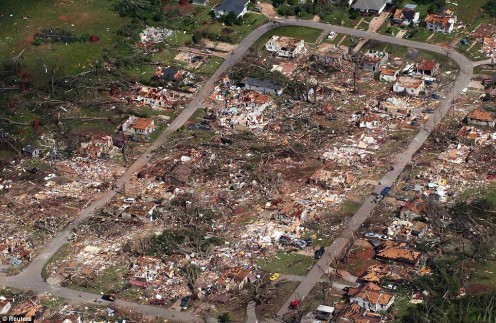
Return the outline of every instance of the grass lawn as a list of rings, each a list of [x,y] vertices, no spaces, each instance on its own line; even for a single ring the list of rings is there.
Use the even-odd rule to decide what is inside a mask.
[[[66,287],[78,290],[99,294],[100,292],[107,293],[114,293],[118,294],[122,291],[128,290],[130,288],[125,288],[127,284],[127,280],[123,278],[127,269],[117,267],[115,266],[111,266],[104,271],[99,273],[97,277],[91,283],[90,287],[84,287],[74,284],[74,283]]]
[[[235,43],[239,43],[243,39],[252,31],[258,26],[263,24],[267,22],[268,18],[266,16],[259,14],[249,12],[244,17],[244,22],[240,25],[227,26],[219,22],[212,22],[212,19],[210,17],[208,21],[211,23],[200,29],[210,33],[220,35],[222,34],[227,35],[232,38]]]
[[[328,22],[335,25],[338,25],[346,27],[352,27],[359,21],[354,21],[349,18],[349,14],[345,7],[339,6],[338,7],[337,7],[330,13],[325,15],[321,15],[320,18],[321,18],[321,22]]]
[[[458,18],[458,21],[461,21],[466,24],[472,24],[476,22],[483,14],[481,8],[489,0],[481,0],[477,1],[473,0],[457,0],[457,1],[447,5],[448,8],[454,11]],[[459,4],[455,6],[453,3]]]
[[[432,32],[420,27],[416,30],[418,31],[411,37],[407,36],[411,33],[410,32],[406,34],[404,38],[415,41],[426,41],[432,34]]]
[[[305,275],[312,266],[314,262],[313,258],[308,256],[301,255],[293,253],[284,253],[280,252],[271,262],[265,264],[263,267],[267,272],[272,273],[278,272],[279,273],[297,275]]]
[[[65,258],[70,254],[71,250],[68,243],[66,243],[59,249],[57,251],[45,264],[42,269],[41,275],[43,279],[48,279],[46,278],[50,277],[50,272],[48,271],[48,267],[52,264],[60,260]]]
[[[256,49],[262,49],[266,42],[274,35],[292,37],[296,38],[301,39],[308,43],[315,43],[318,38],[322,32],[322,30],[313,28],[293,26],[285,26],[283,27],[276,28],[266,33],[255,42],[253,46]]]
[[[86,70],[97,60],[102,56],[103,49],[111,46],[116,36],[115,31],[129,21],[112,10],[113,1],[92,0],[48,3],[43,1],[29,0],[18,1],[8,0],[2,2],[2,15],[0,15],[1,36],[0,49],[0,61],[5,61],[24,50],[24,60],[28,67],[33,69],[35,65],[35,55],[39,56],[47,65],[59,64],[64,74],[76,73]],[[71,31],[79,35],[84,34],[96,34],[101,40],[95,43],[45,44],[38,46],[30,45],[34,35],[41,28],[56,27]]]
[[[212,75],[224,61],[222,58],[211,56],[208,60],[205,64],[204,64],[198,69],[198,73],[205,75]]]
[[[478,284],[496,289],[496,261],[486,261],[484,265],[479,268],[476,272],[473,278],[472,283]]]
[[[342,214],[354,214],[359,208],[360,206],[361,205],[351,200],[344,200],[339,210],[339,213]]]

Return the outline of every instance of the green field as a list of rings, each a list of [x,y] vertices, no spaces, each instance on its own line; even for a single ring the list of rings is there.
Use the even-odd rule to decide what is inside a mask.
[[[262,49],[266,42],[274,35],[292,37],[296,38],[301,39],[308,43],[315,43],[318,38],[322,32],[322,30],[313,28],[293,26],[285,26],[276,28],[267,32],[254,43],[253,47],[257,49]]]
[[[448,4],[448,8],[454,11],[457,16],[459,21],[470,25],[478,22],[478,20],[486,18],[483,13],[482,6],[489,0],[478,0],[480,1],[472,0],[458,0],[455,2],[459,5]]]
[[[294,253],[278,253],[276,257],[273,258],[271,262],[268,263],[263,266],[264,270],[270,273],[279,273],[295,275],[305,275],[312,266],[314,261],[312,257],[301,255]]]
[[[102,55],[103,49],[112,45],[116,36],[115,32],[129,20],[120,17],[112,8],[113,1],[90,0],[78,1],[48,1],[25,0],[21,1],[7,0],[2,2],[2,15],[0,15],[1,36],[0,49],[0,60],[4,62],[24,50],[24,59],[28,66],[33,67],[36,55],[49,64],[58,64],[66,74],[77,73],[89,69]],[[94,43],[88,42],[84,43],[60,44],[43,44],[37,47],[31,44],[34,35],[40,30],[49,27],[56,27],[73,32],[79,35],[84,34],[96,34],[100,40]]]

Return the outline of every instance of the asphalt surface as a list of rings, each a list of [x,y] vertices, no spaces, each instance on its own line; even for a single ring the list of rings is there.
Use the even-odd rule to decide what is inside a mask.
[[[473,73],[473,64],[464,56],[454,51],[450,53],[438,46],[406,40],[348,28],[315,22],[292,19],[286,19],[260,26],[246,37],[231,54],[227,56],[222,64],[183,111],[156,140],[126,171],[116,182],[118,188],[147,164],[154,151],[166,142],[170,135],[183,126],[196,110],[202,106],[220,76],[241,59],[254,42],[269,30],[282,26],[290,25],[310,27],[349,35],[354,37],[363,38],[425,50],[447,55],[459,65],[460,73],[454,85],[454,91],[449,91],[448,97],[441,103],[441,107],[437,113],[433,114],[425,126],[414,139],[405,151],[392,158],[393,171],[387,173],[382,180],[383,185],[376,187],[375,192],[379,193],[383,186],[391,186],[405,166],[449,109],[453,95],[457,95],[468,83]],[[33,290],[39,292],[46,292],[61,297],[85,303],[91,303],[101,296],[97,294],[83,293],[70,289],[52,286],[43,281],[41,274],[43,268],[47,261],[67,242],[73,230],[116,195],[119,188],[103,193],[84,209],[79,214],[78,218],[70,224],[50,242],[42,252],[18,275],[7,277],[0,277],[0,285]],[[348,243],[349,239],[365,220],[375,206],[370,196],[353,217],[348,226],[343,232],[340,238],[336,239],[330,247],[326,248],[326,253],[310,271],[298,287],[277,314],[281,316],[286,313],[290,301],[305,297],[322,275],[322,268],[327,268],[330,264],[332,258],[339,256]],[[192,322],[201,321],[198,317],[186,312],[179,312],[158,307],[117,300],[116,304],[130,308],[135,311],[176,321]]]

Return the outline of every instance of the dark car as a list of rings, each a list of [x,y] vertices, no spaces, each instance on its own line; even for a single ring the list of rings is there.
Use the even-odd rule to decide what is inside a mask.
[[[198,129],[198,126],[195,124],[190,124],[188,127],[189,130],[194,130]]]
[[[279,242],[283,245],[291,245],[292,243],[292,239],[286,236],[282,236],[279,238]]]
[[[431,98],[438,100],[442,99],[441,98],[441,96],[435,93],[432,93],[431,96]]]
[[[165,303],[164,299],[156,299],[156,298],[150,301],[151,306],[152,305],[165,305]]]
[[[318,250],[315,251],[314,258],[317,259],[321,259],[325,251],[325,248],[321,246]]]
[[[190,295],[183,297],[181,300],[180,304],[181,310],[185,310],[187,309],[192,296]]]
[[[313,243],[312,238],[310,237],[306,237],[301,240],[304,240],[307,244],[307,246],[311,246]]]
[[[401,189],[404,191],[409,191],[414,190],[415,186],[413,185],[408,185],[404,187]]]
[[[422,113],[427,113],[429,114],[434,113],[434,109],[430,108],[426,108],[428,109],[424,109],[423,108]]]
[[[389,187],[384,187],[381,192],[380,195],[387,196],[387,195],[389,192],[391,188]]]
[[[102,295],[101,299],[112,302],[116,301],[115,300],[115,295],[113,294],[106,294]]]

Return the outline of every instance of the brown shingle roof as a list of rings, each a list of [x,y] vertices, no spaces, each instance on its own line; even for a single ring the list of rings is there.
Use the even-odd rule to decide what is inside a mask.
[[[473,119],[481,121],[493,121],[494,119],[493,114],[490,112],[479,109],[478,109],[471,111],[467,116],[467,118]]]

